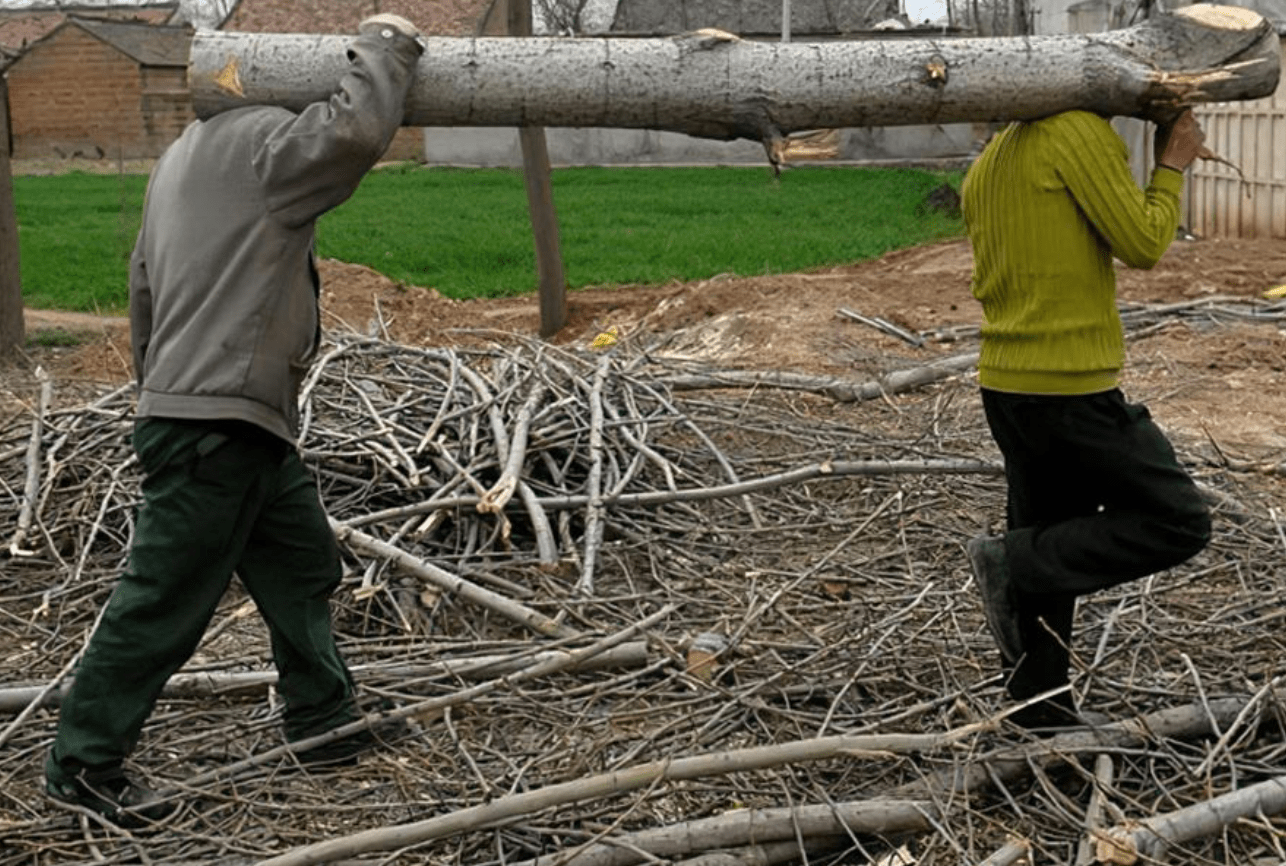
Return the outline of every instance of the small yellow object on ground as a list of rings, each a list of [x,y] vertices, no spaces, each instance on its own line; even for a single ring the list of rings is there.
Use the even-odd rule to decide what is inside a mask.
[[[595,336],[590,345],[591,349],[602,349],[613,345],[617,342],[619,335],[619,329],[615,326],[610,326],[604,331]]]

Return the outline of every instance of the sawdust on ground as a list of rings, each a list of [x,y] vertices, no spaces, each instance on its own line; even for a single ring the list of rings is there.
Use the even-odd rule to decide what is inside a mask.
[[[953,240],[890,253],[873,261],[801,273],[743,278],[730,276],[659,286],[628,286],[575,290],[568,294],[568,323],[552,342],[584,345],[611,326],[626,340],[664,341],[665,352],[687,356],[715,367],[785,370],[862,379],[977,348],[969,332],[981,315],[968,290],[972,259],[966,240]],[[1207,440],[1249,459],[1261,459],[1286,446],[1286,397],[1281,380],[1286,357],[1286,326],[1275,321],[1222,323],[1191,316],[1174,320],[1131,342],[1125,387],[1131,398],[1143,400],[1172,435]],[[483,345],[501,334],[537,335],[540,323],[536,296],[462,301],[445,298],[430,289],[402,286],[363,266],[327,261],[322,263],[325,324],[419,345]],[[1119,293],[1123,302],[1154,304],[1189,302],[1221,296],[1251,299],[1286,281],[1286,246],[1280,240],[1178,240],[1152,271],[1119,270]],[[129,380],[128,328],[126,321],[29,310],[26,323],[30,333],[57,328],[89,335],[76,348],[36,348],[27,368],[38,361],[67,385]],[[884,319],[912,332],[938,333],[919,347],[841,314],[841,309]],[[10,373],[10,394],[22,393]]]

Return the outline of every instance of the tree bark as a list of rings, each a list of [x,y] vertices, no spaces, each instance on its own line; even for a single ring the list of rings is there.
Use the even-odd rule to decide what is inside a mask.
[[[1174,845],[1213,835],[1238,821],[1277,816],[1286,810],[1286,777],[1278,776],[1169,813],[1160,814],[1128,826],[1117,827],[1097,834],[1096,857],[1098,862],[1115,866],[1131,866],[1135,864],[1164,862],[1167,850]]]
[[[1273,26],[1253,11],[1202,4],[1159,16],[1131,28],[1094,34],[1002,38],[871,40],[818,43],[758,43],[710,30],[665,39],[432,38],[421,60],[404,115],[404,125],[619,127],[670,130],[713,139],[745,138],[774,144],[784,134],[807,129],[1030,119],[1073,108],[1156,119],[1170,116],[1178,106],[1203,102],[1252,99],[1273,93],[1280,73],[1279,41]],[[250,103],[270,103],[294,109],[328,98],[345,69],[347,36],[198,32],[192,43],[189,77],[195,111],[200,118]]]
[[[16,353],[24,344],[25,326],[21,288],[16,211],[12,187],[7,89],[4,79],[0,75],[0,361]]]

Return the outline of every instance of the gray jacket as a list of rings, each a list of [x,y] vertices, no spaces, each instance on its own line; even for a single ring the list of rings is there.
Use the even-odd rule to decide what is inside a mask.
[[[346,200],[387,148],[403,117],[403,105],[422,47],[418,41],[393,30],[373,28],[355,38],[348,51],[351,65],[334,96],[297,114],[278,107],[248,106],[193,122],[158,160],[149,182],[140,231],[131,261],[130,312],[134,364],[139,387],[138,415],[186,419],[241,419],[292,441],[298,432],[298,393],[319,340],[318,277],[313,257],[315,219]]]

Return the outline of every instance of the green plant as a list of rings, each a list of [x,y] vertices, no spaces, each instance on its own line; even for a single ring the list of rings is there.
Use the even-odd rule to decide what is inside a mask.
[[[27,341],[29,346],[45,348],[73,347],[81,345],[88,341],[88,336],[83,333],[72,332],[63,328],[55,327],[53,328],[39,328],[29,335]]]

